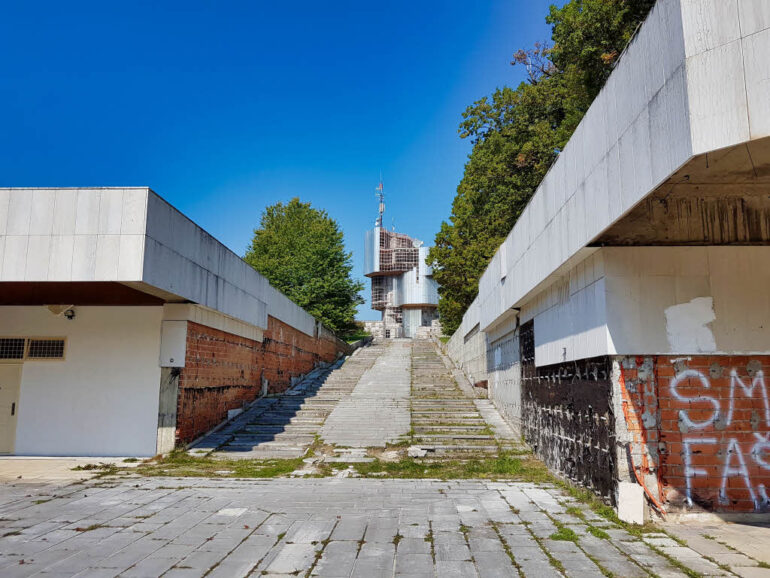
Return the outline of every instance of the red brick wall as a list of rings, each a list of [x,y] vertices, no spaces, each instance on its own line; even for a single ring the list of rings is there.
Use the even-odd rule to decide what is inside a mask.
[[[272,317],[268,317],[268,326],[261,343],[188,321],[186,360],[179,377],[177,421],[177,443],[188,443],[211,429],[226,418],[228,410],[239,408],[260,396],[263,378],[268,380],[268,393],[282,392],[290,386],[291,378],[307,373],[320,361],[332,362],[344,348],[343,344],[325,331],[319,339],[311,337]]]
[[[770,391],[764,374],[770,367],[770,356],[702,356],[680,357],[657,356],[622,359],[622,385],[624,389],[626,423],[634,439],[633,461],[652,493],[670,510],[692,506],[714,511],[768,511],[770,486]]]

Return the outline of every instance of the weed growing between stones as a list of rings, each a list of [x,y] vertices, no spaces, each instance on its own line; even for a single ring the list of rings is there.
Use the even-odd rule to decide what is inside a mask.
[[[269,478],[286,476],[303,465],[303,458],[287,459],[256,460],[218,459],[208,456],[192,456],[183,451],[176,450],[164,457],[150,460],[130,470],[131,472],[141,475],[152,477],[166,476],[173,477],[247,478]]]
[[[430,544],[430,552],[434,565],[436,561],[435,546],[435,541],[433,532],[432,527],[432,522],[429,521],[429,532],[425,535],[424,540],[425,542]]]
[[[90,463],[89,464],[79,465],[70,469],[73,471],[94,471],[98,473],[93,477],[98,478],[110,475],[116,475],[121,469],[115,464],[101,463],[96,464]]]
[[[97,524],[93,524],[86,527],[76,527],[75,530],[77,532],[88,532],[96,530],[100,528],[106,527],[108,527],[102,524],[96,523]]]
[[[609,540],[610,538],[609,534],[603,530],[594,526],[589,525],[587,528],[587,531],[594,536],[600,539]]]
[[[549,537],[553,540],[562,541],[569,541],[577,543],[578,539],[578,535],[571,529],[565,526],[559,526],[557,532],[555,532]]]
[[[388,462],[376,459],[372,462],[353,464],[359,476],[420,479],[504,479],[534,482],[550,482],[550,475],[544,465],[540,461],[522,456],[514,456],[507,453],[502,453],[496,456],[482,457],[465,460],[452,460],[428,461],[410,458],[403,458],[397,461]]]

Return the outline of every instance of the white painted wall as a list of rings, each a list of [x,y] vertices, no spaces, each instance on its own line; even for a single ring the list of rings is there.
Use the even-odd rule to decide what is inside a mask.
[[[447,344],[447,353],[453,361],[466,375],[473,384],[487,379],[487,338],[485,333],[480,330],[473,334],[474,329],[479,323],[480,312],[477,299],[471,305],[466,313],[460,326],[455,332]]]
[[[42,188],[14,189],[0,188],[0,281],[142,281],[148,188],[91,188],[87,189],[65,188]]]
[[[519,334],[517,320],[515,317],[500,325],[493,333],[487,334],[488,395],[494,404],[505,418],[519,432],[521,428],[522,418],[521,366],[519,346]]]
[[[770,274],[770,247],[713,246],[709,247],[609,247],[598,250],[524,305],[521,311],[522,323],[534,318],[535,325],[536,365],[541,366],[604,355],[673,354],[689,355],[703,353],[732,354],[769,353],[770,349]]]
[[[22,455],[115,456],[152,456],[156,448],[160,374],[159,359],[162,307],[77,307],[75,320],[70,321],[53,315],[44,307],[0,307],[0,336],[54,336],[67,338],[65,361],[25,361],[23,367],[15,454]]]
[[[549,287],[523,306],[521,312],[521,323],[535,319],[535,363],[540,366],[608,354],[609,348],[607,324],[604,270],[604,259],[601,251],[597,251],[570,269],[565,276],[559,278]]]
[[[708,247],[616,247],[603,249],[606,287],[607,317],[611,353],[626,354],[664,354],[729,353],[742,354],[770,352],[770,264],[770,246],[712,246]]]

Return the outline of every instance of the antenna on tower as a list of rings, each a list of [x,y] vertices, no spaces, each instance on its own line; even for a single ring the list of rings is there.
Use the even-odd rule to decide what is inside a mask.
[[[378,217],[375,224],[376,227],[382,227],[383,214],[385,210],[384,195],[384,188],[382,180],[382,174],[380,171],[380,179],[378,187],[375,190],[377,191],[376,195],[379,199],[379,206]]]

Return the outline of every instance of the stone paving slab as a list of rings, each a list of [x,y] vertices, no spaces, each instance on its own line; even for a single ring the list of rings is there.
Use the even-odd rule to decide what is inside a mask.
[[[680,576],[684,574],[645,542],[617,528],[617,538],[602,540],[587,533],[588,524],[564,511],[573,501],[556,488],[516,482],[343,479],[217,480],[190,478],[136,478],[124,481],[94,480],[63,487],[40,486],[49,501],[40,501],[35,486],[0,485],[0,576],[259,576],[305,575],[335,577],[405,576],[424,577],[467,576],[601,576],[611,572],[617,576]],[[558,523],[569,523],[581,537],[576,543],[553,540],[549,533]],[[707,568],[708,559],[692,554],[684,563]],[[517,507],[527,503],[526,515]]]
[[[719,520],[715,514],[711,521],[682,523],[668,523],[663,526],[667,533],[677,539],[679,543],[667,544],[666,551],[679,559],[708,556],[709,560],[701,560],[694,564],[703,573],[709,575],[725,575],[721,568],[715,568],[716,564],[726,565],[734,575],[750,578],[770,578],[770,519],[765,515],[753,515],[744,519],[732,520]]]

